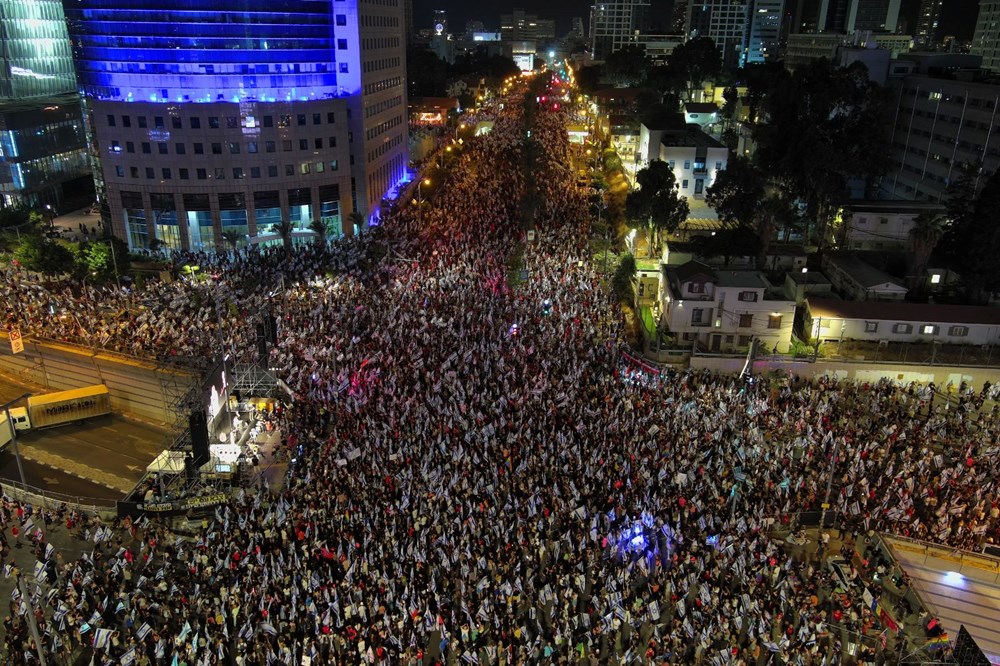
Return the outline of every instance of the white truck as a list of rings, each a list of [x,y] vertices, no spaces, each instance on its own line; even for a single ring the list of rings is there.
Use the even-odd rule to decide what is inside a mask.
[[[17,431],[23,431],[57,426],[111,413],[110,395],[106,386],[101,384],[81,388],[28,397],[25,407],[13,408],[9,410],[11,422]],[[0,414],[2,421],[0,428],[0,447],[11,441],[10,425],[7,421],[6,414]]]

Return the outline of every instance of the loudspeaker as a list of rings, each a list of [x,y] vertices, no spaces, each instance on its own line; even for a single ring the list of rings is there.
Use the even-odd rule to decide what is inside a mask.
[[[209,442],[206,413],[201,410],[190,413],[189,423],[194,461],[194,467],[199,468],[210,460]]]
[[[265,318],[265,335],[268,343],[275,346],[277,342],[277,319],[272,315],[267,315]]]
[[[264,324],[256,324],[256,344],[258,356],[258,362],[265,367],[267,366],[268,354],[266,328]]]

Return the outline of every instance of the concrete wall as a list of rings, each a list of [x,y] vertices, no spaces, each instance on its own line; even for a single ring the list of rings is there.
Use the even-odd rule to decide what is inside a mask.
[[[1000,382],[1000,368],[967,367],[866,363],[854,363],[831,361],[820,359],[816,362],[761,359],[753,363],[753,374],[762,374],[779,369],[803,378],[812,379],[824,376],[861,381],[875,382],[885,377],[901,383],[917,382],[924,383],[934,382],[942,390],[950,381],[956,388],[964,380],[978,390],[986,380],[992,383]],[[745,358],[733,357],[695,356],[690,359],[690,368],[695,369],[705,369],[726,373],[739,373],[742,369]]]
[[[149,422],[171,424],[175,421],[169,406],[179,387],[188,386],[195,381],[195,376],[162,366],[111,354],[97,353],[74,346],[26,341],[24,352],[13,355],[6,333],[0,333],[0,372],[24,383],[43,386],[53,391],[64,390],[102,383],[108,386],[114,412]]]

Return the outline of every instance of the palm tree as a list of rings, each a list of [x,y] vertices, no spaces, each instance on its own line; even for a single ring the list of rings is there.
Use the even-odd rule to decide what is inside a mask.
[[[238,244],[241,236],[240,233],[233,229],[226,229],[221,233],[222,238],[230,247],[234,255],[235,255],[238,249]]]
[[[320,219],[317,218],[312,220],[309,225],[308,229],[316,234],[315,241],[317,245],[325,244],[329,230],[328,225]]]
[[[915,217],[909,233],[909,238],[914,255],[913,260],[913,269],[916,277],[917,293],[922,292],[925,286],[924,274],[930,261],[933,251],[945,232],[949,223],[947,216],[942,212],[925,211]]]
[[[164,245],[164,241],[155,237],[149,240],[148,247],[149,251],[153,254],[157,254]]]
[[[352,230],[356,228],[357,230],[362,231],[367,228],[367,223],[365,215],[360,212],[352,212],[347,217],[347,221],[351,226]]]
[[[279,235],[282,240],[286,255],[286,257],[290,257],[292,245],[292,234],[295,229],[294,224],[288,220],[282,220],[281,222],[274,225],[273,228],[275,232]]]

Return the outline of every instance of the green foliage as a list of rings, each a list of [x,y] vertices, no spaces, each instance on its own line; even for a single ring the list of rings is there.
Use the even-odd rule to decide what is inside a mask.
[[[45,238],[37,233],[23,234],[21,242],[14,252],[14,259],[27,269],[52,276],[66,272],[72,268],[73,254],[67,247],[53,240]]]
[[[631,45],[617,50],[608,55],[604,64],[604,77],[619,87],[631,87],[639,85],[645,80],[650,66],[650,60],[646,57],[644,48],[635,45]]]
[[[76,262],[76,270],[102,281],[111,280],[126,273],[131,265],[131,259],[127,244],[117,238],[113,237],[79,244],[77,249]]]
[[[1000,222],[996,213],[1000,208],[1000,171],[992,175],[975,198],[971,210],[963,211],[956,209],[960,216],[953,221],[946,234],[947,244],[962,280],[968,298],[977,302],[985,302],[988,292],[1000,291]]]
[[[424,48],[413,47],[407,50],[407,78],[409,83],[408,92],[411,97],[443,97],[446,93],[446,88],[448,80],[448,65],[434,53]]]
[[[10,207],[0,208],[0,229],[11,228],[26,225],[30,220],[30,210],[22,206],[14,206]]]
[[[621,302],[632,304],[634,298],[633,285],[636,279],[637,269],[635,257],[630,253],[624,253],[621,258],[612,278],[612,294]]]
[[[629,193],[626,199],[626,217],[629,224],[634,228],[644,227],[648,228],[649,256],[653,258],[655,249],[659,246],[657,239],[662,232],[671,233],[687,218],[689,211],[688,201],[679,195],[676,181],[673,172],[664,161],[655,160],[635,175],[638,189]]]
[[[696,37],[678,46],[670,53],[670,65],[676,69],[686,82],[693,88],[699,88],[707,81],[721,73],[722,66],[721,55],[714,41],[708,37]]]
[[[716,211],[720,220],[729,227],[752,226],[765,190],[765,177],[748,159],[738,156],[728,161],[725,169],[718,173],[713,184],[706,189],[705,203]]]

